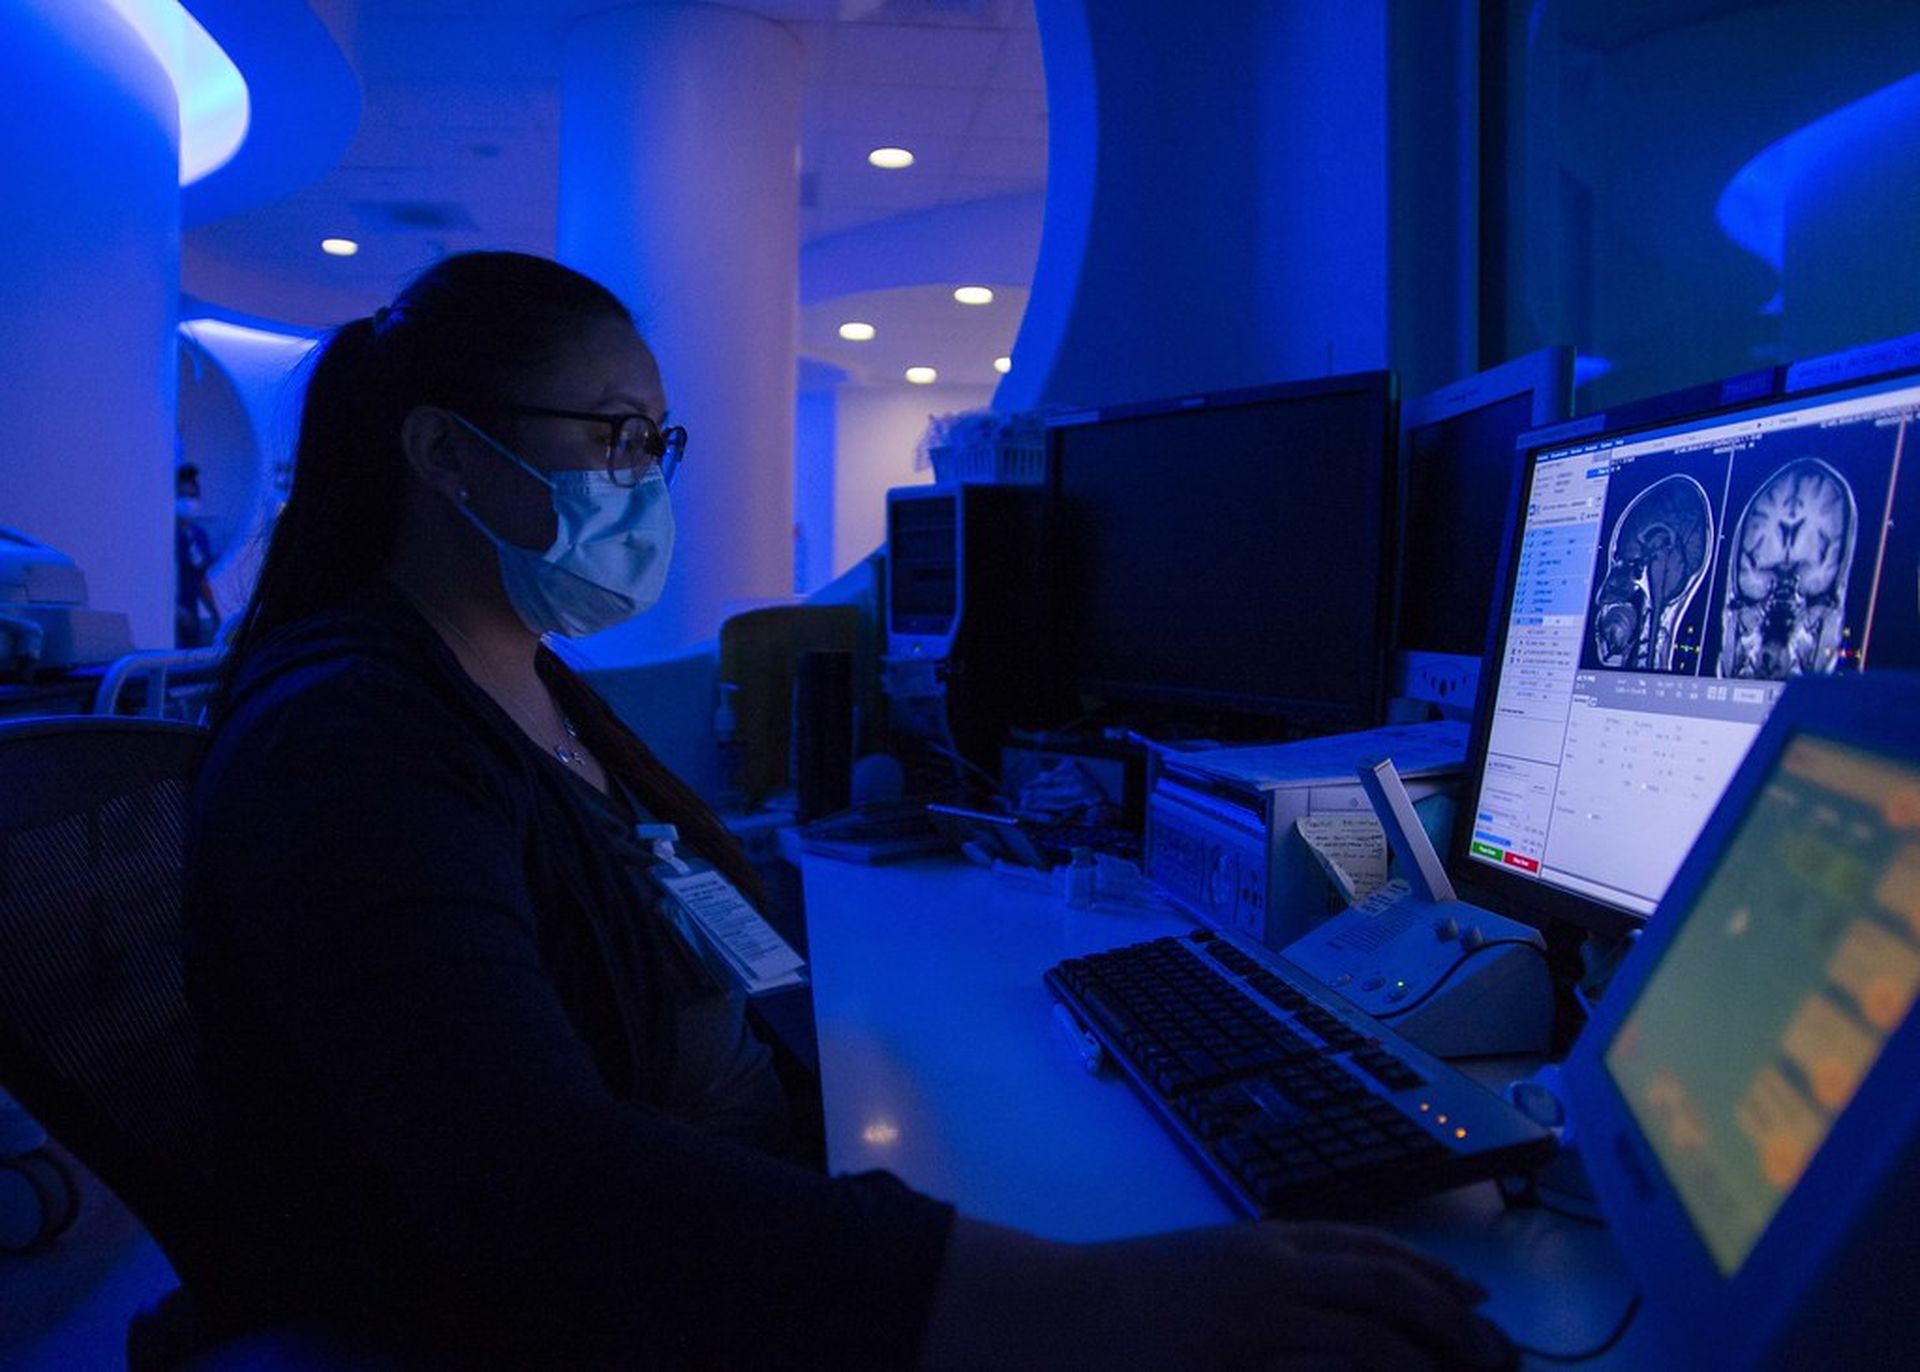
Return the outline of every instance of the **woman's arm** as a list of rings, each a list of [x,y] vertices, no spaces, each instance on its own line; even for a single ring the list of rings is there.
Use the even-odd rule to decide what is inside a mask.
[[[1225,1367],[1508,1368],[1517,1358],[1503,1334],[1470,1310],[1486,1293],[1415,1250],[1375,1231],[1334,1225],[1248,1224],[1086,1245],[1056,1243],[963,1218],[955,1224],[919,1363],[924,1372],[983,1368],[1212,1370]]]

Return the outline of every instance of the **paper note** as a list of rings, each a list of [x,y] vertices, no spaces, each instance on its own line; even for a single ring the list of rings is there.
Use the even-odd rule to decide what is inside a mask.
[[[750,995],[804,982],[804,959],[777,933],[723,876],[711,869],[680,874],[656,873],[656,880],[692,920]]]
[[[1297,821],[1297,830],[1347,904],[1352,905],[1386,884],[1389,868],[1388,844],[1378,819],[1371,813],[1356,812],[1307,815]]]

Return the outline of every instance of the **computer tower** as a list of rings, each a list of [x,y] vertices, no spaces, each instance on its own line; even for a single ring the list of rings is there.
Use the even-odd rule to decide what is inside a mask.
[[[1066,716],[1062,678],[1044,618],[1049,560],[1044,490],[1034,487],[966,483],[889,490],[885,681],[895,741],[916,743],[983,785],[998,772],[1000,749],[1011,727],[1045,727]]]

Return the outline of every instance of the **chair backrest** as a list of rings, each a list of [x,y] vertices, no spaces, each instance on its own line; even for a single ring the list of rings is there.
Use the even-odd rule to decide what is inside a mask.
[[[859,612],[856,606],[803,604],[757,608],[732,615],[722,623],[718,636],[718,680],[740,686],[736,703],[738,739],[743,754],[740,786],[754,799],[786,787],[789,778],[793,683],[800,656],[809,651],[856,651],[859,646]]]
[[[209,1114],[182,983],[181,881],[186,798],[206,740],[203,728],[136,718],[64,717],[0,722],[0,1084],[117,1193],[149,1230],[184,1281],[213,1261],[215,1225],[202,1163]]]

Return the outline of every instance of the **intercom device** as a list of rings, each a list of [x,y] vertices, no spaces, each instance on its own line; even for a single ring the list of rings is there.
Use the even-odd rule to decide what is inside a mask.
[[[1359,779],[1404,873],[1286,948],[1283,956],[1428,1051],[1444,1057],[1545,1052],[1553,1017],[1553,995],[1542,935],[1534,929],[1459,899],[1390,759],[1359,769]]]

